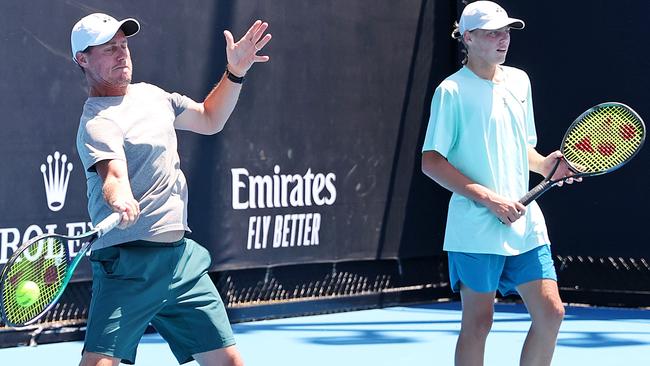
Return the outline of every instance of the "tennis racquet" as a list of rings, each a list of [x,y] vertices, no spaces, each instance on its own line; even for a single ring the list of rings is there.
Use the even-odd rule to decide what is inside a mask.
[[[94,241],[108,232],[121,222],[121,213],[112,213],[91,230],[77,236],[66,236],[55,234],[45,234],[35,237],[21,245],[18,249],[9,259],[0,276],[0,306],[2,318],[6,325],[16,328],[24,327],[35,322],[54,306],[63,293],[72,276],[75,269]],[[81,248],[73,259],[70,254],[69,244],[74,244],[81,241]]]
[[[527,205],[548,190],[567,178],[551,179],[561,160],[566,161],[571,171],[576,174],[570,178],[588,177],[612,172],[626,164],[639,152],[643,145],[646,133],[644,122],[636,112],[624,104],[612,102],[597,105],[587,110],[574,121],[565,133],[560,150],[563,155],[557,162],[548,176],[519,200],[523,205]]]

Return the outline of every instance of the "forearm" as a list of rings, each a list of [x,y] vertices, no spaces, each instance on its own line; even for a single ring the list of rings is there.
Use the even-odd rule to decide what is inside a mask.
[[[104,181],[102,188],[103,197],[109,206],[114,207],[115,203],[126,202],[134,199],[133,194],[131,190],[129,180],[128,182],[128,177],[123,177],[107,176]]]
[[[545,174],[544,168],[544,164],[545,157],[538,153],[536,149],[533,146],[529,145],[527,147],[527,151],[529,167],[530,171],[536,172],[537,173],[543,175]]]
[[[106,202],[111,208],[114,211],[122,213],[122,221],[119,227],[124,229],[136,222],[140,214],[139,202],[134,197],[131,188],[128,176],[128,169],[125,161],[119,160],[104,160],[97,163],[95,167],[102,180],[102,190],[103,196]]]
[[[453,192],[468,198],[484,206],[488,209],[503,223],[508,225],[521,217],[525,212],[525,207],[519,202],[501,196],[492,190],[480,184],[473,181],[463,174],[438,153],[433,151],[428,151],[423,154],[422,163],[422,169],[424,173],[443,187]]]
[[[228,78],[226,72],[201,104],[191,106],[188,113],[184,112],[178,117],[175,123],[176,128],[204,134],[215,134],[222,130],[234,109],[243,85],[235,79],[244,76],[255,62],[267,62],[270,57],[257,54],[271,40],[271,34],[264,34],[269,24],[257,19],[242,38],[236,43],[230,31],[225,29],[227,69],[234,77],[235,81]]]
[[[452,165],[442,156],[436,152],[424,152],[422,162],[422,171],[437,183],[452,192],[459,194],[479,203],[485,205],[494,200],[495,193],[488,188],[471,180]]]
[[[221,79],[204,100],[203,105],[209,127],[209,131],[213,134],[222,130],[235,107],[242,88],[242,84],[236,83],[228,79],[225,72]]]

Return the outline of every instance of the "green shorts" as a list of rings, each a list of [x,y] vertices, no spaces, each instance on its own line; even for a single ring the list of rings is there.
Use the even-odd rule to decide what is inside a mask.
[[[102,354],[121,359],[123,363],[134,364],[138,344],[148,325],[152,325],[168,343],[174,355],[181,364],[193,360],[192,355],[226,347],[235,344],[233,333],[222,301],[208,273],[208,269],[211,262],[209,252],[194,241],[186,238],[172,244],[137,241],[93,251],[90,256],[93,273],[92,296],[84,346],[84,351]]]

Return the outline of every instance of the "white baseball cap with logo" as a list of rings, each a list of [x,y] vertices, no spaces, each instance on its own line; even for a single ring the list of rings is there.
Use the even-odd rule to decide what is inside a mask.
[[[467,5],[464,9],[460,18],[458,30],[461,36],[467,31],[471,31],[476,29],[491,30],[496,30],[508,26],[515,29],[523,29],[525,24],[522,20],[508,17],[507,12],[499,5],[491,1],[476,1]]]
[[[119,21],[109,15],[101,13],[93,13],[79,20],[74,26],[71,32],[71,40],[72,58],[76,64],[76,53],[84,51],[89,47],[103,44],[111,40],[121,28],[126,37],[134,36],[140,30],[140,26],[137,20],[130,18]]]

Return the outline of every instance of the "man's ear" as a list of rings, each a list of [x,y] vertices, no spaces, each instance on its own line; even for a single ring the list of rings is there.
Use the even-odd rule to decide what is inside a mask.
[[[472,41],[472,35],[470,31],[465,31],[465,33],[463,35],[463,40],[465,44],[467,44]]]
[[[87,56],[85,53],[81,52],[77,52],[75,56],[75,58],[78,64],[83,67],[88,64],[88,61]]]

